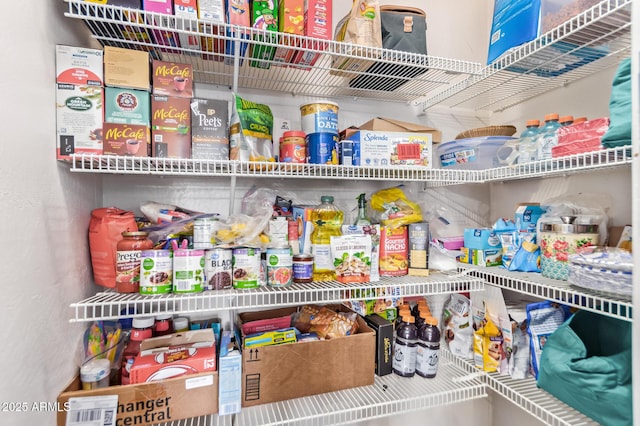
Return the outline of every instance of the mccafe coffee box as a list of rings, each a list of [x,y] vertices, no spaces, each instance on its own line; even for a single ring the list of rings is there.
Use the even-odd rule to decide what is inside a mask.
[[[150,96],[148,92],[140,90],[119,88],[115,87],[105,87],[105,122],[110,123],[115,123],[148,126],[150,125]]]
[[[119,155],[124,156],[147,157],[150,155],[150,134],[148,126],[113,123],[104,123],[104,155]]]
[[[219,100],[193,98],[191,102],[191,123],[192,145],[192,159],[220,160],[229,160],[228,120],[228,111],[229,105],[227,101]]]
[[[192,66],[188,64],[184,64],[154,60],[152,66],[152,93],[155,95],[189,98],[193,98],[193,91]]]
[[[152,156],[163,158],[191,158],[191,130],[190,99],[184,98],[152,95],[151,106],[152,115],[151,120],[152,142]]]
[[[57,153],[57,160],[71,160],[71,154],[102,154],[103,134],[103,88],[98,86],[88,86],[63,83],[57,83],[56,88]]]

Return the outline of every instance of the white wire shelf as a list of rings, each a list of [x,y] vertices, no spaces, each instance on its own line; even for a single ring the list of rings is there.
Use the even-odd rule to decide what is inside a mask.
[[[245,162],[218,160],[204,160],[137,157],[91,154],[73,154],[70,164],[71,172],[114,174],[175,176],[262,177],[354,180],[419,181],[431,186],[439,186],[470,183],[501,182],[538,177],[550,177],[628,165],[633,160],[629,146],[608,149],[515,165],[483,170],[432,169],[416,166],[399,166],[377,167],[309,164]]]
[[[220,311],[232,309],[273,307],[298,305],[308,303],[336,303],[369,299],[385,299],[389,297],[446,294],[453,292],[479,291],[484,288],[483,279],[471,278],[465,275],[434,273],[427,277],[404,276],[400,277],[384,277],[378,282],[345,285],[336,281],[316,282],[305,284],[293,284],[287,287],[277,288],[265,286],[256,289],[242,290],[233,289],[210,291],[193,294],[172,294],[153,296],[145,296],[138,294],[126,294],[109,291],[100,292],[93,296],[70,305],[75,315],[69,322],[101,320],[111,320],[124,317],[149,316],[159,312],[177,314]],[[136,311],[134,315],[126,313],[132,308]]]
[[[501,111],[556,88],[561,87],[605,69],[618,65],[621,59],[631,54],[631,0],[602,0],[601,2],[532,41],[515,48],[484,69],[480,75],[474,75],[467,79],[454,84],[426,98],[422,104],[423,111],[435,105],[482,110]]]
[[[633,317],[633,303],[630,298],[618,297],[576,287],[565,281],[547,278],[538,273],[513,272],[497,267],[486,267],[463,264],[459,264],[459,269],[468,273],[472,276],[481,278],[491,285],[544,299],[558,302],[573,307],[594,312],[622,320],[631,321]]]
[[[428,379],[417,376],[406,378],[392,374],[382,377],[376,376],[373,385],[355,388],[245,408],[238,414],[234,416],[234,424],[245,426],[297,425],[302,426],[319,425],[338,425],[391,416],[483,398],[487,397],[487,387],[481,377],[472,373],[462,364],[442,350],[436,378]],[[220,424],[218,416],[212,415],[170,423],[174,426],[212,426]]]
[[[442,86],[447,86],[481,72],[482,66],[477,63],[377,48],[362,47],[346,43],[222,24],[212,24],[202,20],[185,18],[126,8],[86,2],[79,0],[66,0],[68,4],[67,17],[84,20],[94,36],[101,44],[139,50],[147,50],[154,58],[192,64],[196,81],[232,87],[236,76],[238,87],[260,89],[283,93],[299,94],[332,98],[346,97],[408,102],[419,98]],[[288,51],[319,55],[319,59],[311,66],[284,66],[272,60],[251,60],[252,48],[259,46],[281,47]],[[201,41],[200,46],[212,45],[212,51],[180,46],[180,35],[189,35]],[[156,38],[157,34],[169,34],[172,45],[167,45],[165,36]],[[348,64],[339,69],[337,64],[348,60]],[[240,45],[248,47],[243,57]],[[374,72],[370,67],[377,64]]]

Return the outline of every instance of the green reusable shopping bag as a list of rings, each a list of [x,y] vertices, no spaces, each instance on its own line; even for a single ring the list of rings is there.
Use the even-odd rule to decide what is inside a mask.
[[[631,145],[631,120],[632,116],[631,111],[631,58],[627,58],[622,60],[617,70],[613,80],[609,106],[610,123],[609,128],[603,137],[601,142],[604,148],[612,148],[627,145]]]
[[[543,348],[539,369],[538,386],[574,408],[602,424],[609,426],[632,425],[631,350],[631,323],[585,311],[579,311],[562,324],[548,339]]]

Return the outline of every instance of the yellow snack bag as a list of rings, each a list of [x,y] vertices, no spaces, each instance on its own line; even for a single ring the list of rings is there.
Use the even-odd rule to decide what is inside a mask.
[[[408,199],[401,188],[394,187],[378,191],[371,196],[371,207],[375,210],[381,213],[380,219],[383,225],[394,228],[422,221],[421,208],[416,204]]]

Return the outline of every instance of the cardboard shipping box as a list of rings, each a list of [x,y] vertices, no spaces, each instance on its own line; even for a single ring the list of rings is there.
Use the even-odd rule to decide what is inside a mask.
[[[66,407],[71,398],[98,398],[113,395],[117,395],[117,410],[113,424],[142,426],[217,413],[218,409],[218,372],[208,372],[198,374],[183,376],[151,383],[146,383],[121,386],[114,386],[84,391],[78,376],[59,395],[57,400],[59,407]],[[69,412],[61,410],[57,413],[57,426],[66,426],[67,415],[77,415],[78,412]]]
[[[327,340],[303,342],[247,349],[243,349],[242,360],[242,405],[245,407],[373,384],[375,367],[375,333],[361,317],[357,317],[359,329],[355,335]],[[282,316],[295,313],[296,307],[257,312],[241,313],[239,317],[241,323],[255,320]],[[345,306],[333,305],[330,309],[350,312]]]
[[[432,135],[432,143],[440,143],[442,140],[442,134],[440,130],[420,124],[412,123],[388,118],[376,117],[357,127],[361,130],[383,131],[390,132],[424,133]]]

